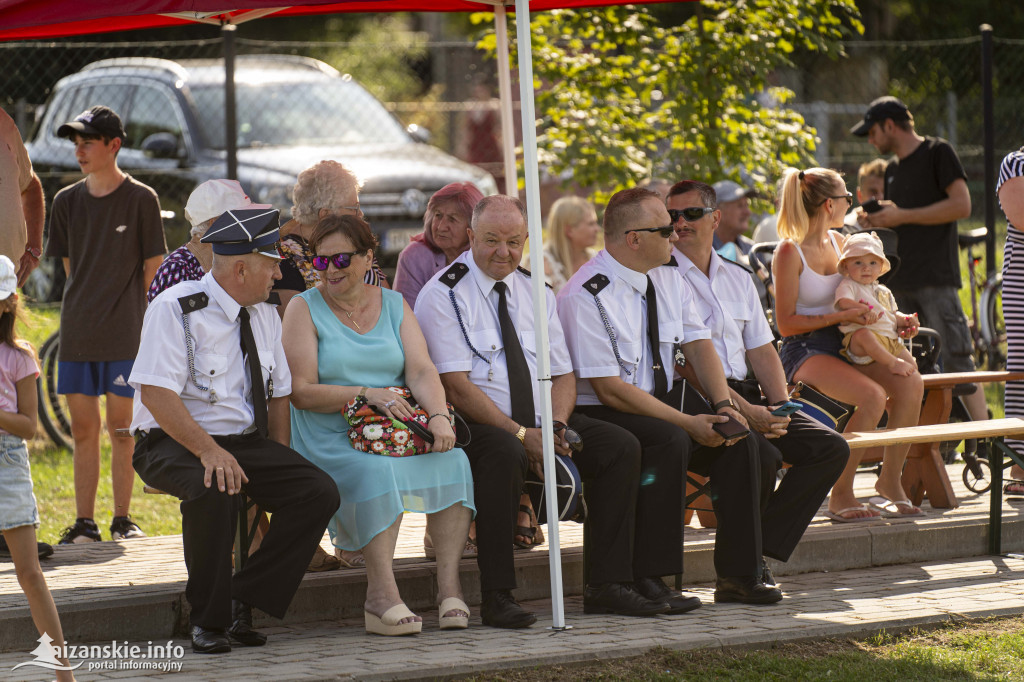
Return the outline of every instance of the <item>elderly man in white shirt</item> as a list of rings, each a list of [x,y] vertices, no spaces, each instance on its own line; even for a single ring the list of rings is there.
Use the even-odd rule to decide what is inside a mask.
[[[228,211],[215,222],[202,241],[213,244],[213,269],[199,281],[181,282],[153,299],[144,317],[140,348],[129,381],[135,390],[132,429],[137,441],[132,464],[145,483],[180,498],[192,643],[195,653],[230,652],[232,642],[246,646],[265,645],[266,636],[252,629],[252,606],[282,619],[302,579],[306,567],[340,501],[333,479],[288,447],[290,375],[281,343],[281,323],[274,306],[266,303],[274,280],[279,279],[277,210],[243,210]],[[270,531],[239,573],[232,575],[231,553],[240,503],[236,493],[243,492],[271,515]]]
[[[481,200],[474,209],[469,233],[470,249],[428,282],[418,295],[415,311],[449,399],[470,424],[471,442],[464,448],[472,466],[477,507],[477,537],[482,599],[481,614],[484,624],[508,628],[529,627],[537,618],[519,605],[511,594],[516,585],[512,538],[520,492],[528,469],[542,477],[542,452],[537,375],[537,349],[530,275],[518,266],[528,236],[525,209],[519,200],[498,194]],[[646,598],[633,588],[633,522],[640,471],[640,450],[635,438],[620,428],[575,413],[575,383],[552,293],[548,290],[548,322],[553,417],[556,421],[555,450],[569,455],[568,429],[579,433],[584,447],[571,455],[587,485],[588,562],[585,579],[584,612],[650,617],[676,608],[665,600]]]
[[[684,180],[672,186],[665,202],[678,239],[674,249],[677,271],[692,295],[679,303],[687,308],[695,303],[698,316],[709,329],[733,398],[753,431],[752,439],[768,461],[775,460],[792,465],[776,491],[773,484],[762,491],[761,537],[763,555],[786,562],[848,460],[850,448],[838,433],[799,413],[786,417],[771,415],[772,409],[787,403],[788,391],[782,365],[774,345],[774,338],[747,269],[717,255],[712,245],[719,216],[714,188],[702,182]],[[771,572],[765,567],[763,581],[775,583]],[[754,378],[747,380],[749,363]]]
[[[718,576],[715,601],[771,604],[783,598],[779,589],[762,583],[759,504],[763,476],[774,476],[774,467],[760,461],[756,446],[741,435],[724,439],[714,428],[733,420],[744,426],[745,422],[732,399],[708,330],[693,312],[687,289],[672,267],[668,267],[676,237],[660,195],[637,187],[619,192],[611,198],[604,214],[605,249],[582,267],[558,296],[559,313],[578,381],[578,411],[623,427],[639,438],[642,449],[641,491],[637,512],[637,552],[654,551],[634,561],[647,564],[638,574],[658,577],[682,572],[683,481],[686,469],[711,477],[713,503],[719,523],[716,536],[715,565]],[[681,411],[683,384],[675,382],[676,355],[679,350],[706,390],[708,401],[701,410]],[[650,506],[673,510],[659,515]]]

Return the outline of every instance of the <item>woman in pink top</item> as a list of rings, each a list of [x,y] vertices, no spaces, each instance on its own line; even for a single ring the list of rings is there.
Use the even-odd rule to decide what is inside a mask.
[[[447,185],[434,193],[428,203],[424,218],[424,231],[413,237],[410,243],[399,255],[393,284],[394,290],[400,291],[410,307],[414,308],[419,291],[430,278],[468,249],[468,230],[473,210],[482,197],[480,190],[470,182],[460,182]]]
[[[924,387],[920,375],[898,376],[877,364],[852,366],[839,356],[843,336],[836,325],[848,322],[869,325],[877,319],[878,314],[866,305],[836,311],[834,307],[834,292],[842,279],[837,270],[844,238],[830,228],[841,228],[852,199],[840,175],[831,169],[813,168],[802,172],[791,168],[785,175],[778,225],[781,241],[772,261],[776,292],[775,320],[783,341],[780,353],[789,382],[801,381],[840,401],[857,406],[847,426],[847,431],[874,431],[884,411],[889,410],[888,428],[917,425]],[[878,506],[899,516],[920,515],[921,511],[910,503],[900,481],[909,445],[898,445],[885,448],[881,473],[874,487],[883,499]],[[853,481],[863,451],[853,449],[846,468],[831,491],[828,516],[835,522],[854,522],[874,519],[880,512],[860,504],[853,493]],[[910,338],[917,331],[901,323],[901,334]]]

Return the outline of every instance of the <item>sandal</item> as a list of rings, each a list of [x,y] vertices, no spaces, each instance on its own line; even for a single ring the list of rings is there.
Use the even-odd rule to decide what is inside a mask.
[[[360,550],[352,551],[335,548],[334,554],[338,561],[341,567],[352,569],[365,569],[366,565],[364,556]],[[348,558],[344,555],[348,553]]]
[[[318,545],[314,554],[307,568],[307,572],[321,572],[333,570],[337,570],[341,565],[340,559],[332,555],[327,553]]]
[[[448,597],[442,601],[439,610],[439,617],[440,629],[444,630],[449,629],[464,629],[468,628],[470,610],[463,600],[456,597]],[[461,611],[467,615],[461,615],[450,616],[444,615],[452,611]]]
[[[545,542],[545,538],[542,529],[537,521],[535,513],[532,507],[522,504],[519,507],[519,511],[529,516],[531,525],[529,527],[516,525],[515,530],[515,534],[513,542],[516,549],[529,550]],[[527,541],[516,539],[520,536],[527,538],[528,542]]]
[[[478,548],[474,538],[467,538],[466,544],[463,551],[462,558],[464,559],[477,557],[478,553]],[[429,534],[425,533],[424,538],[424,553],[426,558],[430,560],[436,560],[436,552]]]
[[[1006,483],[1003,489],[1003,493],[1004,495],[1017,497],[1024,496],[1024,480],[1013,479]]]
[[[390,608],[379,617],[369,612],[364,610],[365,629],[367,633],[388,636],[397,636],[420,633],[422,629],[422,621],[415,621],[404,623],[398,623],[403,619],[416,616],[403,602]]]

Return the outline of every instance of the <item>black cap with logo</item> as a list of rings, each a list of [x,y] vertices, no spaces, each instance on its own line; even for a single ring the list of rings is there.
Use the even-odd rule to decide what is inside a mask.
[[[105,106],[94,106],[75,117],[73,121],[61,125],[56,132],[59,137],[68,138],[75,134],[80,134],[104,137],[110,139],[119,138],[123,140],[126,136],[120,117],[112,110]]]

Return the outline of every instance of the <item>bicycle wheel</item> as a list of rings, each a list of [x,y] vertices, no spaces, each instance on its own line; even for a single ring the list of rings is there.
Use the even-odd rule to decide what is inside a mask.
[[[990,370],[1000,370],[1005,369],[1006,357],[1006,332],[1001,303],[1002,273],[996,273],[986,282],[980,302],[981,318],[981,333],[986,345],[986,368]]]
[[[38,415],[46,433],[57,446],[71,450],[73,443],[69,415],[64,397],[57,393],[57,373],[59,341],[59,332],[55,332],[42,345],[39,352],[40,374],[37,380],[38,396]]]

